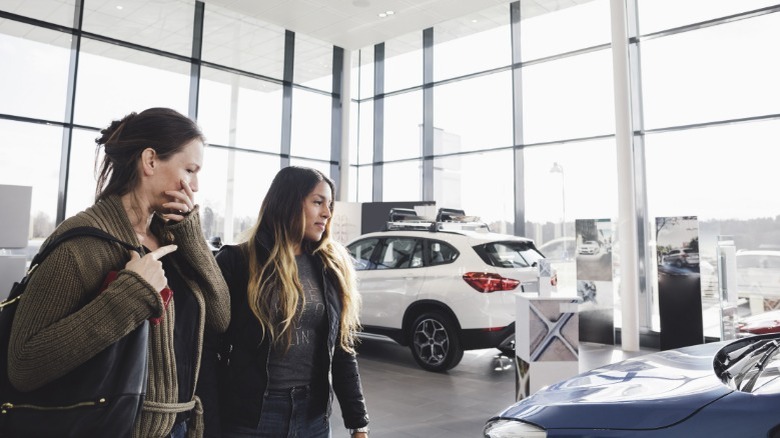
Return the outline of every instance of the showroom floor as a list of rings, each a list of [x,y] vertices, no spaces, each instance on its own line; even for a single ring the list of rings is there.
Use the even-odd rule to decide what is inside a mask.
[[[371,438],[448,437],[479,438],[485,421],[500,410],[514,402],[515,394],[514,363],[494,349],[467,351],[459,365],[446,373],[433,373],[421,370],[415,363],[408,348],[385,340],[364,339],[359,348],[359,364],[370,417]],[[598,344],[580,344],[580,370],[585,371],[604,364],[618,361],[628,357],[651,352],[646,350],[635,354],[624,353],[619,347],[606,346]],[[334,403],[334,410],[331,423],[333,438],[344,438],[348,436],[343,424],[338,403]]]

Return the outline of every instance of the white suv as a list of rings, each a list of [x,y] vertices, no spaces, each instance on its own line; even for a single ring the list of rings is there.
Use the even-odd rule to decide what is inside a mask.
[[[364,333],[386,336],[405,346],[410,346],[414,358],[422,368],[431,371],[446,371],[459,363],[466,349],[498,348],[505,352],[513,351],[516,291],[539,291],[538,261],[544,257],[529,239],[489,232],[484,225],[477,230],[445,229],[454,223],[427,223],[391,225],[389,230],[365,234],[346,245],[355,259],[363,305],[361,319]]]

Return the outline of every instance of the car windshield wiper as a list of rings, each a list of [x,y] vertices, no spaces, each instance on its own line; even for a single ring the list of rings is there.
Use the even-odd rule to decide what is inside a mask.
[[[776,341],[772,341],[771,344],[761,356],[755,366],[756,370],[745,385],[740,389],[744,392],[751,392],[760,375],[765,371],[767,362],[775,356],[780,348],[780,344]]]
[[[753,366],[758,359],[757,356],[763,353],[767,348],[771,348],[778,343],[774,340],[769,339],[756,342],[746,347],[725,354],[726,357],[721,361],[722,369],[722,379],[726,380],[730,380],[739,376],[744,371]],[[731,355],[739,351],[734,358]]]

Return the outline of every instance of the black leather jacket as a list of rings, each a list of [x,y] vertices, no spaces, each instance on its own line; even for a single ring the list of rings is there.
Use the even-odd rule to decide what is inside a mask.
[[[230,424],[251,427],[257,427],[268,382],[267,366],[270,350],[269,338],[263,338],[260,326],[249,308],[246,293],[248,281],[248,264],[244,250],[246,243],[241,245],[227,245],[222,247],[216,257],[231,294],[231,323],[225,335],[207,334],[198,387],[204,410],[206,436],[220,436],[220,425]],[[323,397],[323,410],[329,418],[334,392],[339,402],[346,429],[368,426],[368,417],[360,379],[356,357],[342,349],[337,342],[340,325],[341,302],[338,292],[338,285],[323,268],[321,262],[315,258],[322,271],[329,330],[328,339],[330,386],[327,399]]]

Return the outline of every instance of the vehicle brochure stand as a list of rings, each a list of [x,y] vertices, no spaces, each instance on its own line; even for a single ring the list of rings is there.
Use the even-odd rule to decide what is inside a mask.
[[[703,326],[703,314],[699,258],[699,229],[697,216],[677,216],[675,217],[656,217],[656,256],[658,275],[658,298],[660,330],[660,350],[668,350],[688,346],[703,344],[705,340]]]
[[[516,373],[516,401],[527,397],[545,386],[575,375],[579,372],[578,352],[579,340],[579,332],[578,305],[582,299],[575,297],[556,297],[527,293],[516,293],[515,351]]]

